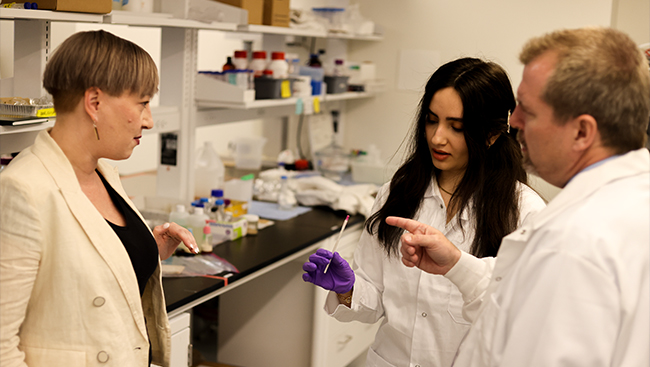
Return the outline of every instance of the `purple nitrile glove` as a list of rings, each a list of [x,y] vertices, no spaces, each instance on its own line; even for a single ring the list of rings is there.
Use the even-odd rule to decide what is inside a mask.
[[[309,261],[303,264],[303,270],[307,273],[303,274],[303,281],[309,282],[336,293],[343,294],[351,290],[355,281],[355,275],[349,264],[337,252],[333,254],[329,251],[324,249],[318,249],[317,252],[309,257]],[[330,264],[326,274],[324,271],[328,263]]]

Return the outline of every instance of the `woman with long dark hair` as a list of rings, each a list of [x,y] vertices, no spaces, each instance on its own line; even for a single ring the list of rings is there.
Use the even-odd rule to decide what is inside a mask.
[[[337,254],[320,248],[304,266],[304,279],[331,291],[325,306],[326,311],[340,321],[358,321],[372,323],[384,318],[367,356],[367,366],[404,366],[409,365],[450,366],[460,341],[470,325],[462,316],[463,301],[457,288],[444,277],[426,273],[416,268],[407,268],[401,263],[398,246],[402,230],[384,223],[388,216],[411,218],[436,228],[457,247],[478,257],[495,256],[502,238],[514,230],[530,214],[544,208],[544,202],[526,183],[528,178],[521,164],[521,153],[513,130],[509,128],[508,118],[516,106],[511,84],[505,71],[497,64],[473,58],[462,58],[443,65],[429,79],[421,100],[406,159],[390,181],[380,190],[356,252],[353,269]],[[327,274],[322,270],[331,261]]]

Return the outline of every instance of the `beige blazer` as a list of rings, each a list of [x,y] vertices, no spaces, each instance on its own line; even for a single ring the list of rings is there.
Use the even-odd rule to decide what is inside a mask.
[[[160,264],[150,279],[141,298],[135,273],[126,250],[116,234],[82,191],[69,161],[47,131],[41,131],[33,145],[21,152],[0,175],[0,201],[2,208],[0,216],[0,363],[2,367],[25,366],[71,367],[76,366],[148,366],[148,340],[151,340],[154,363],[169,366],[170,332],[163,294]],[[138,212],[121,185],[117,170],[101,160],[98,169],[117,192]]]

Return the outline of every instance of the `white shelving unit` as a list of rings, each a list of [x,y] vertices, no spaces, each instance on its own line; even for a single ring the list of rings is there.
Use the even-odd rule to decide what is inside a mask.
[[[15,45],[13,95],[31,96],[44,94],[40,79],[50,52],[50,22],[63,22],[116,24],[137,27],[158,27],[162,29],[160,106],[153,109],[155,127],[146,133],[178,132],[178,147],[177,166],[158,167],[158,195],[188,199],[193,197],[193,178],[190,170],[193,154],[195,128],[225,121],[243,120],[251,116],[248,110],[268,109],[270,113],[264,116],[294,115],[297,98],[277,100],[261,100],[234,102],[215,102],[197,98],[196,86],[197,72],[197,48],[198,30],[211,30],[260,33],[277,44],[278,37],[293,36],[379,41],[382,36],[351,36],[288,28],[220,22],[207,23],[188,19],[181,19],[165,13],[141,14],[118,11],[106,15],[49,11],[0,8],[0,19],[14,21],[14,34],[20,34],[20,38],[15,37]],[[52,126],[54,119],[45,123],[19,127],[3,127],[0,131],[0,153],[4,154],[17,151],[31,144],[38,131]],[[324,103],[362,98],[370,98],[375,94],[362,91],[320,96],[320,102]],[[177,13],[181,11],[176,2],[167,2],[168,8]],[[213,118],[215,114],[227,116],[227,119]]]
[[[7,20],[19,20],[17,19],[29,20],[66,21],[73,22],[83,22],[102,23],[104,19],[104,15],[100,14],[75,13],[44,10],[30,10],[6,8],[0,8],[0,19]]]
[[[295,114],[297,98],[277,100],[251,100],[229,103],[202,100],[198,95],[197,68],[198,30],[211,30],[262,33],[264,40],[264,46],[270,49],[280,49],[284,43],[283,36],[294,36],[349,39],[373,41],[381,40],[381,36],[346,36],[276,27],[245,25],[215,22],[209,23],[177,18],[169,14],[136,14],[125,12],[115,12],[105,15],[11,9],[0,8],[0,19],[14,21],[14,35],[14,75],[9,88],[0,88],[6,94],[25,96],[42,95],[41,78],[50,53],[50,22],[61,22],[115,24],[137,27],[157,27],[161,28],[160,106],[152,108],[154,128],[144,133],[155,134],[171,132],[178,134],[177,166],[158,166],[157,195],[187,200],[193,197],[193,175],[191,171],[196,128],[230,122],[272,117],[287,117]],[[0,126],[0,153],[4,154],[19,151],[32,143],[39,131],[53,126],[55,117],[45,122],[31,125],[15,126]],[[321,96],[320,103],[327,103],[362,98],[371,98],[377,93],[369,92],[348,92]],[[183,339],[176,346],[187,344],[189,332],[184,323],[178,339]],[[326,333],[330,333],[328,323],[319,316],[316,327]],[[179,360],[185,361],[182,346],[176,353]],[[349,360],[356,351],[351,351],[343,358]],[[325,350],[316,348],[313,353],[320,355]],[[175,0],[164,0],[173,6],[177,6]],[[366,346],[367,342],[361,341],[359,345]]]

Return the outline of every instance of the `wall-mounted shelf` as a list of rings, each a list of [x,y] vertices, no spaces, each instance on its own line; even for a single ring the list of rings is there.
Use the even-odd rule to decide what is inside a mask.
[[[352,35],[313,30],[259,25],[243,25],[235,23],[219,22],[207,23],[195,20],[174,18],[172,14],[160,13],[141,13],[125,11],[114,11],[108,14],[94,14],[65,12],[45,10],[28,10],[22,9],[0,8],[0,19],[8,20],[21,19],[34,19],[70,22],[116,24],[136,26],[165,27],[173,27],[195,29],[230,31],[271,34],[326,38],[335,38],[355,40],[379,41],[384,38],[380,35]]]
[[[103,23],[104,14],[96,14],[80,13],[64,12],[45,10],[30,10],[6,8],[0,8],[0,19],[10,20],[19,19],[23,19],[27,20],[31,19],[40,20],[63,21],[93,23]]]
[[[269,34],[292,35],[296,36],[319,37],[325,37],[327,32],[323,32],[311,30],[306,30],[296,29],[288,27],[280,27],[261,25],[255,25],[250,24],[246,25],[239,25],[236,29],[240,32],[261,33]]]
[[[33,131],[39,131],[47,128],[53,126],[55,118],[51,118],[46,121],[41,123],[20,125],[18,126],[0,126],[0,135],[5,135],[16,134]]]
[[[242,32],[273,34],[310,37],[327,38],[337,38],[355,40],[359,40],[378,41],[383,39],[382,35],[354,35],[335,33],[331,33],[324,31],[291,28],[287,27],[278,27],[262,25],[248,25],[238,25],[237,31]]]
[[[253,109],[275,107],[295,105],[299,98],[291,97],[293,98],[279,99],[267,99],[242,102],[230,102],[210,101],[197,98],[197,105],[200,109],[215,108],[238,109]],[[369,98],[375,95],[377,93],[365,92],[344,92],[346,93],[334,94],[328,94],[309,97],[311,98],[318,97],[322,103],[337,101],[364,98]]]
[[[159,13],[141,13],[125,11],[114,11],[103,16],[103,22],[111,24],[119,24],[135,26],[168,27],[174,27],[196,29],[221,30],[224,31],[237,31],[237,23],[216,22],[207,23],[194,20],[174,18],[171,14]]]
[[[0,154],[7,154],[17,152],[32,144],[33,144],[35,138],[41,130],[53,127],[55,119],[53,118],[47,121],[42,123],[17,126],[0,126]]]

